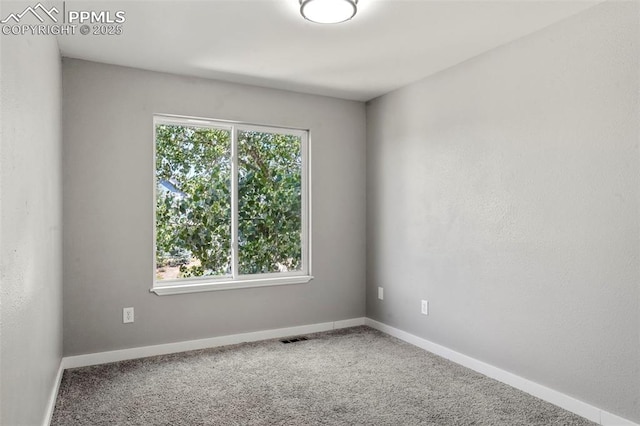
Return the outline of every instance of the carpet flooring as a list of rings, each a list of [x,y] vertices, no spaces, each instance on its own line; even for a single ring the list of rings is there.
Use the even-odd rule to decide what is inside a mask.
[[[560,408],[365,326],[307,335],[307,340],[285,344],[277,339],[66,370],[63,376],[52,421],[52,426],[91,425],[442,425],[591,425],[595,424]]]

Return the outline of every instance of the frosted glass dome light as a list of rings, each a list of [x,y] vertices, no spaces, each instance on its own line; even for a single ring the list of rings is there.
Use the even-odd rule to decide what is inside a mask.
[[[304,18],[310,21],[323,24],[330,24],[344,22],[354,17],[357,11],[357,0],[300,0],[300,12]]]

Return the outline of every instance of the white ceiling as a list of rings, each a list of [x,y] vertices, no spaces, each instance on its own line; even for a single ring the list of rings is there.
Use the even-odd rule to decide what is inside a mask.
[[[68,2],[76,9],[126,11],[126,19],[121,36],[59,36],[59,45],[63,56],[153,70],[365,101],[430,75],[566,18],[596,4],[602,0],[570,1],[506,0],[496,1],[474,0],[467,1],[397,0],[360,0],[358,13],[354,19],[343,24],[321,25],[306,21],[299,14],[299,0],[269,0],[139,1],[112,1]]]

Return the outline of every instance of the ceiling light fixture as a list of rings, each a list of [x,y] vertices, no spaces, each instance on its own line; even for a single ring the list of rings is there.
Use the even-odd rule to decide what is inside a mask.
[[[357,11],[357,0],[300,0],[300,12],[304,18],[310,21],[323,24],[328,24],[344,22],[354,17]]]

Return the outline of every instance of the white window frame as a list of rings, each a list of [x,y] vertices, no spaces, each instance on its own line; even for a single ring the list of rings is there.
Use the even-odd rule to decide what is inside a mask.
[[[166,295],[246,288],[307,283],[314,278],[311,273],[311,206],[310,140],[308,130],[261,125],[241,122],[161,114],[154,114],[153,119],[153,264],[153,285],[150,291],[158,295]],[[157,201],[156,160],[156,126],[161,124],[217,128],[230,131],[232,151],[231,188],[231,275],[221,276],[208,276],[183,279],[157,280],[156,275],[156,205]],[[301,238],[302,252],[302,270],[296,271],[242,275],[238,273],[238,181],[237,130],[292,135],[299,136],[301,140],[302,174],[301,184],[302,226]]]

